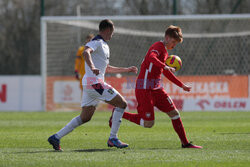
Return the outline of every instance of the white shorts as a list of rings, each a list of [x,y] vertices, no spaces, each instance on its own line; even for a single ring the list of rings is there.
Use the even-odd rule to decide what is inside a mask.
[[[108,84],[104,82],[105,83],[99,83],[92,85],[83,85],[83,91],[82,98],[81,107],[88,106],[97,106],[100,101],[100,100],[105,101],[111,101],[119,92],[111,86]]]

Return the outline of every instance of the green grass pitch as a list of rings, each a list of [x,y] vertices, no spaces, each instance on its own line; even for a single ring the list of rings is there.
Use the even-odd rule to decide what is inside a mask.
[[[91,121],[83,126],[79,127],[61,140],[61,145],[65,152],[54,152],[47,141],[48,137],[59,130],[68,123],[71,119],[79,114],[79,112],[0,112],[0,167],[7,167],[26,167],[30,166],[39,167],[46,167],[55,166],[59,167],[82,166],[105,166],[110,167],[114,166],[118,167],[127,166],[145,167],[150,166],[154,167],[161,166],[191,166],[224,167],[233,166],[237,167],[244,166],[250,166],[250,112],[191,112],[181,113],[182,118],[188,139],[198,145],[202,145],[205,148],[201,150],[193,149],[184,149],[180,148],[180,142],[172,126],[170,119],[163,113],[156,112],[156,122],[154,127],[149,129],[141,127],[123,119],[119,133],[119,138],[123,141],[129,143],[129,148],[125,149],[108,148],[106,143],[109,136],[110,130],[108,126],[108,122],[111,112],[96,112]]]

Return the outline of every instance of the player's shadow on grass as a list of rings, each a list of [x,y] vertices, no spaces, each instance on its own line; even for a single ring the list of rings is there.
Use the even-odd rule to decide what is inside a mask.
[[[59,152],[58,151],[52,150],[44,150],[42,151],[25,151],[11,152],[7,152],[4,154],[28,154],[41,153],[55,152]]]
[[[58,153],[73,152],[106,152],[115,151],[115,149],[82,149],[80,150],[64,151],[60,152],[60,151],[51,150],[35,151],[22,151],[7,153],[5,154],[28,154],[43,153],[54,152]]]
[[[226,135],[243,135],[241,134],[246,135],[250,135],[250,132],[246,133],[248,132],[244,133],[240,132],[226,132],[224,133],[219,133],[217,134]]]
[[[107,152],[114,151],[114,149],[82,149],[78,150],[72,150],[75,152]]]
[[[141,148],[138,150],[178,150],[180,148]]]

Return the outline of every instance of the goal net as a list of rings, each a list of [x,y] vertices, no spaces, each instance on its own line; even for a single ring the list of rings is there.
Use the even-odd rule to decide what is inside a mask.
[[[43,79],[44,110],[51,110],[72,108],[79,109],[80,105],[81,95],[80,89],[77,91],[73,89],[79,89],[79,83],[74,78],[74,62],[78,47],[83,44],[85,38],[89,33],[98,34],[98,28],[99,22],[103,19],[110,19],[114,22],[115,30],[112,40],[108,42],[110,47],[111,54],[110,65],[126,67],[129,66],[135,66],[139,67],[149,47],[155,42],[163,39],[165,29],[170,25],[176,25],[181,27],[183,32],[184,41],[168,54],[175,54],[180,56],[183,62],[183,68],[177,73],[179,76],[230,75],[236,74],[239,75],[246,75],[250,73],[250,46],[250,15],[245,15],[201,15],[179,16],[105,16],[98,17],[96,16],[90,17],[43,17],[41,20],[41,54],[42,66],[41,68]],[[71,94],[72,98],[66,95]]]

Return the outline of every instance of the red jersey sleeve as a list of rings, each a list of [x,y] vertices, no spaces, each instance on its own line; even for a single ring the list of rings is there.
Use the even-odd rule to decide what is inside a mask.
[[[158,55],[155,51],[151,51],[151,52],[148,58],[150,62],[151,62],[156,66],[162,68],[166,67],[165,66],[165,64],[160,61],[157,57]]]
[[[178,86],[181,87],[184,85],[172,72],[168,70],[164,70],[163,72],[164,76],[170,80],[172,82]]]

